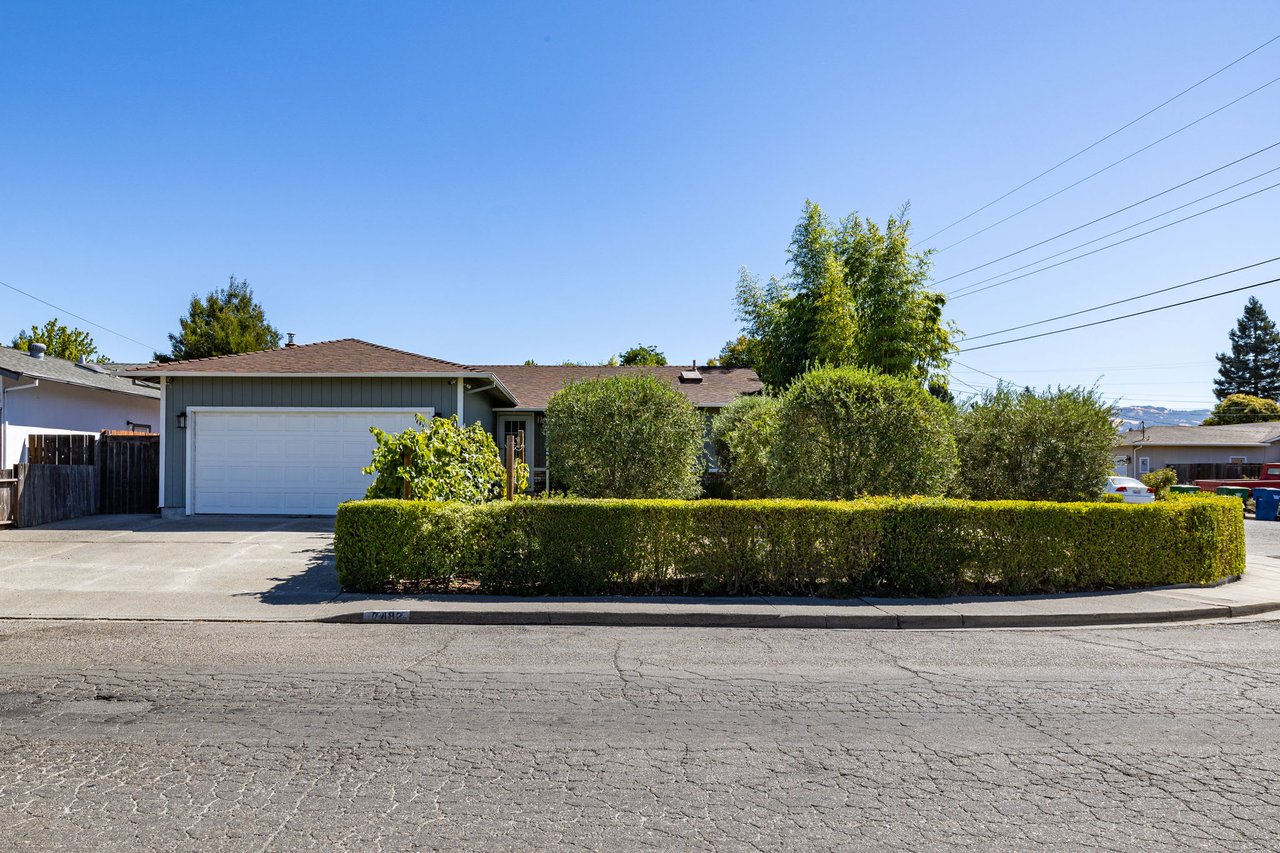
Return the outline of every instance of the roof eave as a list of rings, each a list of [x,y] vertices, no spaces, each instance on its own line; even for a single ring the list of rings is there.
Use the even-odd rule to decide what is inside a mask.
[[[488,374],[472,370],[442,371],[391,371],[369,372],[299,372],[277,371],[195,371],[142,370],[138,371],[125,371],[122,375],[131,378],[155,377],[202,378],[411,378],[487,378]]]

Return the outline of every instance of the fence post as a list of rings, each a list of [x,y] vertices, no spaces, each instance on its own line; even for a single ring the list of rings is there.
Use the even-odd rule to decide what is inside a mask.
[[[15,463],[13,467],[14,477],[17,481],[13,492],[13,513],[12,511],[13,525],[16,528],[22,526],[21,507],[21,501],[24,490],[27,468],[27,464],[21,463]]]
[[[508,501],[513,500],[514,492],[514,476],[515,458],[516,436],[508,433],[505,440],[506,448],[505,481],[505,496]]]

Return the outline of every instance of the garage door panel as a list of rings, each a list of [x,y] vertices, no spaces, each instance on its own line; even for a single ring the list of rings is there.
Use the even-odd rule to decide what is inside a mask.
[[[286,412],[198,412],[192,422],[192,511],[197,513],[334,515],[340,501],[363,497],[373,477],[361,473],[361,468],[369,464],[376,443],[368,428],[373,425],[388,432],[398,432],[415,425],[414,413],[373,410],[366,412],[334,412],[301,410]]]

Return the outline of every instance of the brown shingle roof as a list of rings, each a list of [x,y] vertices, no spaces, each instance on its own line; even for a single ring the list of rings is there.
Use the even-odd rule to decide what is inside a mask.
[[[452,374],[475,372],[475,368],[348,338],[283,348],[207,358],[148,365],[129,371],[125,375],[224,374],[316,374],[339,375],[448,373]]]
[[[570,381],[634,373],[654,375],[680,390],[695,406],[718,407],[726,405],[739,395],[758,393],[763,390],[763,385],[754,371],[748,368],[698,367],[703,380],[697,383],[679,382],[681,371],[693,370],[691,366],[568,366],[546,365],[483,365],[473,369],[492,373],[516,396],[520,408],[543,409],[552,395]]]

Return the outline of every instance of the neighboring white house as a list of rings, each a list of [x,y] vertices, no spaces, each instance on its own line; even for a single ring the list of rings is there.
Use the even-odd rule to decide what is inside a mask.
[[[110,366],[77,363],[44,355],[44,346],[36,344],[32,353],[0,346],[0,469],[26,461],[26,441],[29,434],[96,434],[103,430],[151,432],[160,428],[160,391],[155,385],[121,377],[116,372],[130,365]]]
[[[1184,482],[1190,479],[1192,467],[1215,466],[1223,470],[1229,467],[1280,462],[1280,422],[1212,426],[1158,426],[1129,430],[1119,435],[1114,449],[1116,473],[1135,477],[1165,467],[1175,468]],[[1198,475],[1206,479],[1224,475],[1206,473]]]

